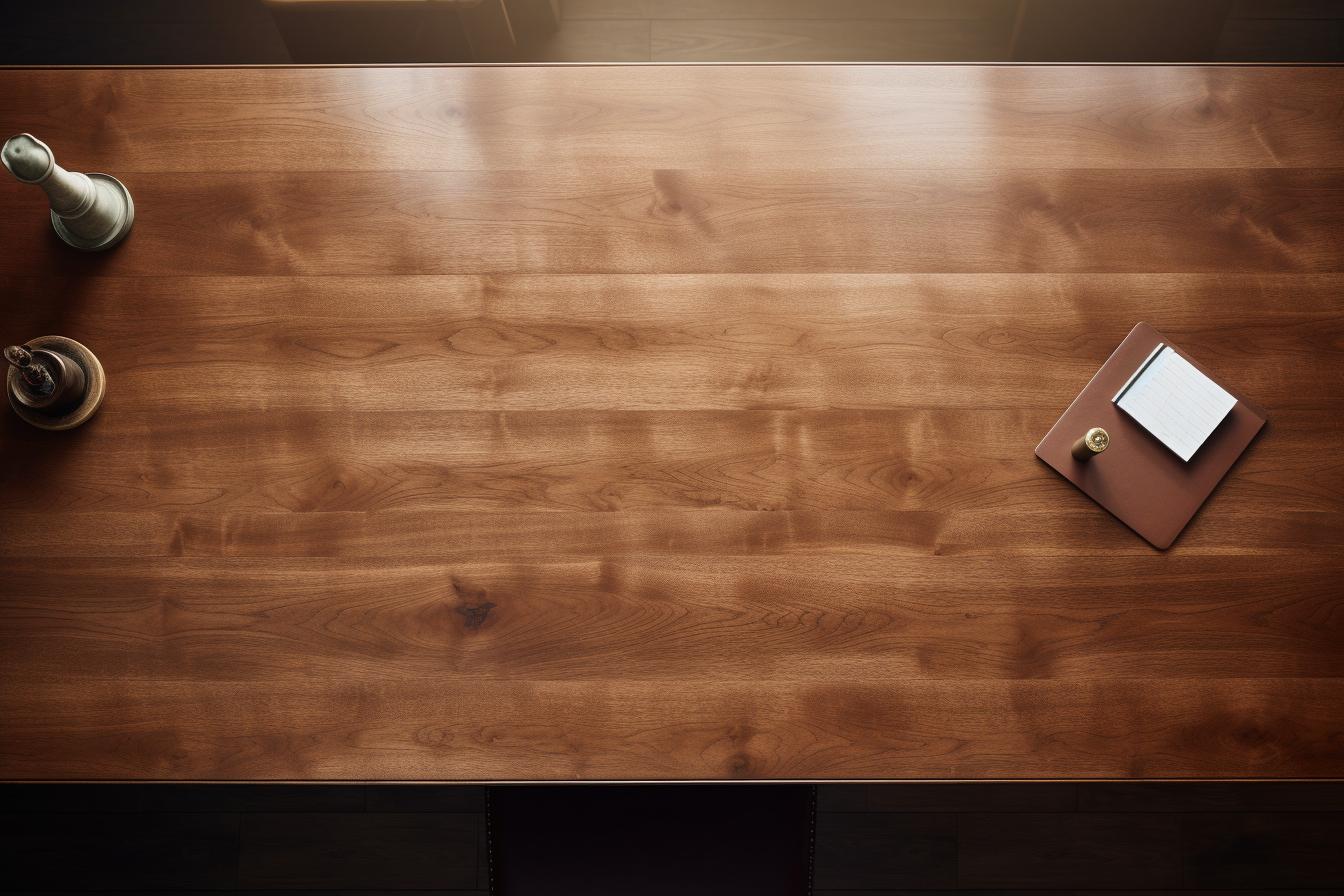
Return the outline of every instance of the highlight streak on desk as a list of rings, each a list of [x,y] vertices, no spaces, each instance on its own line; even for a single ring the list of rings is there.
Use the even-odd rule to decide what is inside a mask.
[[[39,190],[0,182],[0,277],[7,342],[60,332],[94,348],[110,376],[106,405],[81,431],[46,434],[0,414],[0,776],[9,779],[550,779],[1324,777],[1344,771],[1344,461],[1344,69],[1246,67],[617,66],[591,67],[0,71],[0,131],[37,133],[70,169],[113,172],[136,196],[136,229],[115,252],[81,256],[54,238]],[[1167,554],[1152,549],[1034,458],[1031,449],[1137,320],[1147,320],[1267,409],[1272,420]]]

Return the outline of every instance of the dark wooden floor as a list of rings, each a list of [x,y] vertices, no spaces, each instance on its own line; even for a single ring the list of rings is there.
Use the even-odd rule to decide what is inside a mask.
[[[573,62],[776,61],[1008,61],[1016,3],[1012,0],[623,0],[562,0],[563,25],[557,35],[530,40],[521,47],[524,61]],[[46,0],[40,3],[14,4],[0,35],[0,64],[283,64],[291,60],[262,0],[118,0]],[[1327,62],[1344,60],[1344,4],[1334,0],[1235,0],[1212,61]]]
[[[1239,893],[1321,894],[1344,887],[1339,845],[1344,842],[1344,783],[1071,783],[819,785],[813,882],[815,896],[892,896],[950,890],[985,894],[1002,892]],[[294,892],[393,893],[481,896],[488,892],[486,787],[450,785],[9,785],[0,785],[6,835],[0,842],[0,888],[19,893],[95,891]],[[603,846],[595,842],[588,858],[603,862]],[[718,892],[708,883],[696,896]]]
[[[312,785],[42,785],[0,784],[6,834],[0,842],[0,890],[25,892],[98,891],[411,891],[471,895],[487,893],[485,787],[456,787]]]
[[[1344,832],[1344,785],[1337,783],[1060,783],[831,785],[819,787],[814,880],[814,896],[891,896],[949,889],[978,892],[1222,892],[1226,890],[1296,892],[1344,887],[1344,865],[1339,859]]]

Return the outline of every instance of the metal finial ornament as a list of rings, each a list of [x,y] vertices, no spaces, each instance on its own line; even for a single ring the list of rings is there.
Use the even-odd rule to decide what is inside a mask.
[[[99,361],[84,345],[64,337],[48,336],[30,340],[27,344],[10,346],[4,349],[4,357],[9,364],[6,389],[11,406],[21,418],[37,427],[50,430],[71,429],[87,421],[99,408],[104,398],[106,385],[104,371]]]
[[[69,172],[55,163],[54,155],[48,145],[27,133],[10,138],[0,151],[0,158],[5,166],[20,182],[40,186],[48,195],[52,225],[66,243],[79,249],[91,251],[106,249],[120,242],[130,230],[134,220],[134,205],[129,192],[117,179],[106,174]]]
[[[1078,461],[1086,461],[1106,450],[1110,442],[1108,433],[1100,427],[1094,427],[1074,443],[1071,449],[1072,456]]]
[[[34,355],[28,345],[5,347],[4,352],[5,359],[20,371],[24,402],[30,406],[50,404],[55,397],[57,384],[50,371],[50,367]]]

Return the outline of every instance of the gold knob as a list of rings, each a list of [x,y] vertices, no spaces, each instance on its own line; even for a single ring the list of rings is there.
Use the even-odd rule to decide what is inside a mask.
[[[1105,450],[1109,444],[1109,434],[1103,429],[1098,427],[1091,429],[1074,443],[1071,449],[1072,456],[1079,461],[1086,461]]]

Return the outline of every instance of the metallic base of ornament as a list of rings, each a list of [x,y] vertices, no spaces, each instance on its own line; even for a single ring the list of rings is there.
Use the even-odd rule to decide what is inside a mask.
[[[110,183],[124,200],[124,212],[119,223],[106,234],[96,239],[88,239],[72,233],[68,230],[63,219],[52,210],[51,220],[58,235],[68,244],[76,248],[87,251],[95,251],[109,248],[121,241],[129,231],[134,221],[134,204],[129,192],[120,181],[109,175],[88,172],[87,177],[92,180]]]
[[[21,375],[18,369],[12,366],[8,368],[7,391],[10,404],[18,415],[27,422],[42,429],[53,430],[66,430],[79,426],[93,416],[103,402],[106,383],[104,371],[98,359],[83,345],[73,340],[59,336],[44,336],[24,343],[32,349],[43,349],[60,353],[70,358],[84,370],[86,381],[85,396],[79,405],[68,412],[57,416],[46,415],[19,402],[15,395],[16,382]]]

